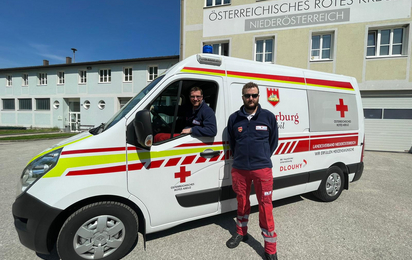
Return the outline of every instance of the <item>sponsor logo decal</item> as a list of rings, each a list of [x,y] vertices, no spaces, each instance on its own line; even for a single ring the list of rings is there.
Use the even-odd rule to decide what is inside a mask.
[[[284,166],[280,166],[280,172],[284,172],[298,169],[304,168],[308,163],[304,158],[302,163],[289,164]],[[291,159],[290,161],[292,161]]]
[[[280,102],[279,95],[279,89],[273,88],[267,88],[267,98],[268,102],[274,106],[275,106]]]

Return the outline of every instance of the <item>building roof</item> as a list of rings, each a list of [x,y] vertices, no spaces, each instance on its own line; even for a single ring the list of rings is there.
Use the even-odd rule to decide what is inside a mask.
[[[46,65],[32,66],[22,67],[6,68],[0,69],[0,73],[3,72],[15,71],[30,70],[37,69],[54,68],[65,67],[84,66],[88,66],[102,64],[114,64],[118,63],[141,62],[151,61],[162,60],[172,60],[176,59],[179,60],[179,55],[173,55],[171,56],[164,56],[152,57],[136,58],[128,59],[110,60],[106,60],[94,61],[86,62],[66,63],[58,64]]]

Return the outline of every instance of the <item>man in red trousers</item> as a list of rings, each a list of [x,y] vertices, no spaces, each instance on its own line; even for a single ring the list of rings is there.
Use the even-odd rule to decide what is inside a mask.
[[[247,229],[248,219],[251,210],[249,198],[250,194],[252,181],[255,189],[259,205],[259,222],[264,240],[265,255],[266,259],[277,259],[276,241],[277,237],[274,228],[272,197],[273,186],[272,163],[271,158],[278,144],[278,129],[276,119],[273,113],[260,107],[259,100],[259,87],[254,83],[251,82],[244,85],[242,91],[243,106],[229,117],[227,128],[228,132],[230,148],[234,159],[231,172],[232,176],[232,186],[237,196],[238,205],[236,226],[237,230],[236,234],[227,241],[226,245],[230,248],[234,248],[238,246],[240,242],[248,239]]]

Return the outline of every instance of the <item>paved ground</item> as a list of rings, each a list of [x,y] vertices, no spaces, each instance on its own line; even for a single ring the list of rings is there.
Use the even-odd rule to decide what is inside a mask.
[[[319,202],[311,195],[298,196],[288,199],[275,202],[274,214],[278,239],[279,260],[360,259],[412,259],[412,181],[412,154],[400,153],[365,152],[365,171],[360,181],[353,183],[348,191],[344,191],[337,201],[330,203]],[[147,251],[143,249],[142,237],[134,250],[124,260],[145,259],[262,259],[263,251],[262,244],[263,240],[258,227],[258,208],[254,207],[250,219],[250,230],[251,239],[234,250],[226,249],[225,242],[234,231],[234,222],[235,212],[187,223],[171,229],[148,236]],[[11,208],[15,195],[16,183],[28,159],[59,140],[45,140],[41,141],[15,142],[0,142],[0,195],[2,199],[0,203],[0,231],[0,259],[11,260],[45,259],[58,260],[56,255],[45,256],[39,255],[21,245],[14,229]]]

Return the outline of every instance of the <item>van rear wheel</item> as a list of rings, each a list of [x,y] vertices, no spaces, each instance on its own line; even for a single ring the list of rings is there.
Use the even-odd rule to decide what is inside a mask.
[[[323,179],[317,191],[313,192],[315,193],[313,194],[321,200],[326,202],[330,202],[336,200],[340,195],[343,189],[344,185],[344,176],[343,172],[340,168],[336,166],[331,166],[327,171],[327,173],[326,178]]]
[[[63,225],[58,236],[56,247],[59,255],[62,260],[70,259],[71,260],[97,259],[106,260],[113,260],[120,259],[131,251],[137,242],[138,234],[138,218],[135,212],[129,207],[121,203],[110,201],[95,203],[85,206],[78,210],[69,217]]]

